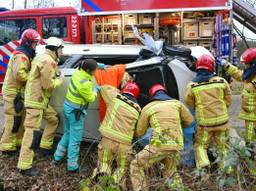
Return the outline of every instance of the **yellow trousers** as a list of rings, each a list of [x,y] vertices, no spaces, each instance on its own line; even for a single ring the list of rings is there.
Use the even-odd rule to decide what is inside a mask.
[[[256,121],[245,121],[246,131],[246,138],[247,142],[252,143],[252,142],[256,142]]]
[[[223,158],[223,156],[227,153],[228,149],[227,145],[228,143],[228,127],[223,130],[219,129],[215,131],[212,129],[210,130],[205,127],[198,126],[196,131],[195,144],[194,143],[195,155],[196,165],[198,169],[200,169],[209,165],[210,165],[210,162],[207,154],[207,150],[209,146],[209,144],[215,144],[218,154],[219,155]],[[218,127],[213,127],[216,128]]]
[[[164,178],[168,179],[168,178],[172,177],[175,181],[171,184],[172,188],[176,187],[180,187],[182,184],[181,178],[177,172],[177,166],[179,165],[180,157],[179,152],[177,151],[160,151],[155,147],[148,145],[142,151],[137,154],[135,159],[131,162],[130,168],[131,178],[132,185],[134,190],[137,191],[143,190],[144,191],[148,190],[147,185],[147,179],[144,171],[158,162],[162,162],[164,165],[163,174]]]
[[[25,116],[25,109],[22,110],[22,112],[18,113],[15,112],[14,103],[4,101],[4,114],[5,118],[4,125],[4,130],[3,134],[1,138],[0,145],[0,150],[3,151],[12,151],[17,149],[21,144],[22,138],[24,133],[24,129],[23,124]],[[14,126],[15,121],[15,117],[17,117],[21,119],[20,125],[15,128]]]
[[[103,137],[98,146],[98,166],[94,171],[94,173],[92,177],[94,177],[99,173],[106,173],[112,176],[114,179],[116,183],[121,183],[120,182],[127,171],[129,167],[131,159],[132,152],[132,148],[130,144],[124,144],[110,139],[105,137]],[[114,160],[116,161],[117,167],[115,171],[112,170],[112,165]]]
[[[21,149],[18,164],[18,168],[24,170],[31,168],[32,166],[34,155],[34,149],[39,146],[39,142],[40,143],[40,147],[46,149],[51,149],[53,144],[54,135],[57,128],[58,124],[57,112],[50,106],[47,106],[49,107],[45,110],[34,109],[26,108],[26,116],[24,124],[25,130],[24,137],[23,137]],[[40,128],[42,123],[42,119],[45,119],[46,123],[45,129],[44,129],[42,137],[40,142]]]
[[[256,121],[245,121],[246,131],[246,137],[245,137],[247,142],[250,143],[256,144]],[[256,162],[254,166],[254,167],[249,169],[249,170],[252,175],[256,176]],[[256,154],[253,156],[255,159],[256,155]],[[255,153],[256,153],[256,151],[254,151]]]

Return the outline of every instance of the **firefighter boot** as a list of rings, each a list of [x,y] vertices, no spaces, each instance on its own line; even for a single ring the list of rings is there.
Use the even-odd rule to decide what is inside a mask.
[[[58,160],[53,160],[52,163],[54,166],[59,166],[60,165],[62,161],[61,160],[57,161]]]
[[[177,173],[176,173],[171,177],[167,178],[167,180],[165,182],[166,187],[174,191],[179,190],[183,190],[184,186],[183,185],[182,180],[179,174]]]
[[[54,153],[53,149],[51,149],[39,148],[38,151],[37,151],[40,156],[45,156],[43,157],[52,156]]]
[[[2,155],[9,156],[9,157],[14,156],[19,153],[18,152],[17,150],[10,150],[8,151],[7,149],[6,151],[2,151]]]
[[[19,171],[22,175],[31,177],[38,176],[40,175],[39,171],[35,168],[31,167],[33,168],[31,168],[24,170],[19,170]]]

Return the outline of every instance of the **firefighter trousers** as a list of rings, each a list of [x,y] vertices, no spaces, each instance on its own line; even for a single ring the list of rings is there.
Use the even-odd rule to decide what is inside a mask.
[[[113,140],[106,137],[102,137],[102,139],[99,144],[98,147],[98,167],[95,169],[92,177],[94,177],[99,173],[106,173],[113,177],[115,182],[116,183],[120,183],[123,179],[125,174],[129,168],[130,163],[132,154],[132,147],[130,144],[126,144],[116,141]],[[117,167],[113,172],[112,166],[114,165],[112,165],[114,161],[116,162],[117,166]]]
[[[256,158],[256,121],[245,121],[246,131],[246,138],[245,136],[247,143],[251,146],[253,146],[253,150],[254,156],[252,157]],[[254,166],[249,169],[250,173],[255,176],[256,176],[256,164],[255,162]]]
[[[207,127],[198,126],[196,132],[194,148],[195,152],[196,168],[200,169],[209,165],[210,165],[210,162],[207,154],[207,150],[210,143],[211,145],[215,144],[217,150],[217,154],[219,155],[221,159],[224,157],[228,150],[228,127],[224,129],[223,130],[219,129],[215,131],[213,130],[208,130]],[[219,164],[221,168],[222,167],[224,166],[223,162],[225,161],[223,161]],[[228,126],[228,124],[224,125]],[[216,128],[218,127],[213,127]]]
[[[24,123],[25,113],[25,109],[24,109],[19,113],[17,113],[15,112],[14,103],[8,102],[9,101],[4,101],[4,114],[5,118],[4,125],[4,130],[3,134],[1,138],[0,145],[0,150],[3,151],[13,151],[17,149],[17,147],[21,146],[21,143],[24,132],[23,121]]]
[[[159,149],[155,147],[148,145],[142,150],[142,151],[137,154],[135,158],[131,163],[130,167],[131,179],[132,185],[134,190],[137,191],[143,190],[144,191],[148,190],[147,185],[146,178],[144,170],[148,169],[156,163],[161,161],[164,165],[163,173],[163,177],[168,181],[168,187],[171,189],[177,189],[181,187],[182,187],[182,181],[177,171],[177,166],[179,165],[180,159],[180,155],[178,151],[159,151]]]
[[[256,121],[247,121],[246,119],[245,123],[246,129],[246,139],[248,143],[251,143],[256,142]]]
[[[71,171],[77,170],[79,167],[78,163],[79,157],[80,144],[82,140],[84,133],[84,124],[86,113],[85,111],[81,113],[79,119],[76,119],[76,113],[74,108],[65,103],[64,104],[64,115],[65,121],[64,130],[64,134],[58,144],[57,149],[54,155],[54,160],[59,161],[65,156],[66,151],[67,151],[68,159],[68,170]]]
[[[22,170],[25,170],[31,168],[32,166],[34,155],[34,150],[38,148],[38,147],[46,149],[51,149],[53,144],[54,135],[58,125],[58,120],[57,113],[49,104],[47,108],[48,109],[43,110],[37,109],[26,108],[26,115],[24,124],[25,130],[24,136],[23,137],[21,149],[18,164],[18,168]],[[42,124],[42,123],[43,118],[46,122],[46,125],[44,129],[42,137],[41,136],[40,128]]]

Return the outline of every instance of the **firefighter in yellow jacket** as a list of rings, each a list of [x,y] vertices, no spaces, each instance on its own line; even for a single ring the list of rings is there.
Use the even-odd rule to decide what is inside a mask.
[[[208,55],[204,55],[199,57],[196,63],[197,76],[188,84],[185,95],[185,101],[188,106],[195,109],[197,126],[196,133],[195,142],[194,146],[195,152],[196,165],[199,170],[211,164],[210,163],[207,153],[207,149],[209,145],[215,143],[218,154],[221,158],[225,155],[227,151],[228,137],[228,133],[229,127],[228,122],[229,118],[228,109],[231,103],[231,91],[229,85],[224,78],[218,77],[214,72],[214,67],[215,63],[214,58]],[[220,163],[220,167],[222,167],[223,163]]]
[[[140,89],[137,84],[132,82],[128,82],[119,93],[117,89],[111,86],[106,85],[101,87],[101,94],[107,106],[107,109],[105,117],[99,129],[102,136],[102,139],[98,147],[98,167],[94,170],[93,179],[96,175],[103,174],[112,175],[114,179],[115,183],[119,184],[123,177],[129,167],[130,162],[132,153],[132,142],[134,134],[135,128],[141,109],[136,99],[139,97]],[[114,160],[117,162],[117,168],[113,173],[112,168],[112,164]]]
[[[225,62],[226,61],[219,63],[224,66],[226,73],[230,75],[235,79],[244,83],[244,88],[242,94],[242,110],[239,115],[241,119],[245,120],[246,132],[246,139],[248,144],[255,142],[256,142],[256,48],[252,48],[248,49],[242,54],[241,59],[241,64],[244,64],[247,68],[243,70],[240,70],[235,66],[229,63]]]
[[[21,39],[21,43],[19,47],[14,51],[8,65],[8,67],[3,86],[4,113],[5,115],[4,132],[0,144],[0,149],[3,154],[15,154],[17,150],[17,146],[21,145],[22,138],[24,131],[23,125],[23,121],[25,116],[25,111],[23,108],[24,93],[25,85],[26,84],[31,66],[31,62],[35,55],[35,49],[37,45],[40,40],[40,36],[38,32],[32,29],[28,29],[23,32]]]
[[[49,104],[49,100],[51,96],[53,89],[62,84],[62,79],[56,77],[57,61],[62,53],[62,40],[54,37],[50,37],[47,41],[45,53],[39,55],[35,57],[32,63],[31,69],[26,86],[25,91],[25,101],[26,115],[24,124],[25,130],[20,153],[18,164],[18,168],[22,174],[29,176],[35,176],[40,173],[34,168],[32,168],[32,164],[34,155],[34,150],[38,148],[40,143],[40,150],[43,154],[47,154],[51,153],[52,146],[55,132],[58,125],[57,113]],[[42,119],[46,119],[46,125],[42,136],[41,138],[40,128],[42,123]]]
[[[135,191],[143,190],[143,191],[147,190],[146,178],[145,175],[144,170],[150,167],[156,163],[162,161],[164,165],[163,175],[166,180],[166,186],[171,189],[181,189],[183,186],[182,181],[176,169],[179,164],[180,155],[178,151],[183,150],[184,145],[183,138],[182,127],[188,127],[193,121],[193,117],[188,109],[179,101],[175,100],[168,96],[165,88],[161,84],[156,84],[150,88],[149,93],[152,101],[142,109],[140,117],[138,121],[135,133],[135,137],[139,137],[145,134],[148,128],[152,127],[152,136],[148,145],[140,152],[136,155],[135,159],[131,162],[130,169],[132,185]]]

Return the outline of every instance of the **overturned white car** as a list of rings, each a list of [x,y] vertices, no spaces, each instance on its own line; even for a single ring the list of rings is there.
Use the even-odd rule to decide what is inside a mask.
[[[126,71],[134,78],[135,82],[139,84],[141,88],[141,93],[138,101],[142,107],[149,102],[148,90],[153,84],[158,83],[164,84],[166,87],[170,96],[182,101],[186,85],[192,79],[195,74],[194,69],[194,64],[197,56],[210,52],[202,47],[197,47],[194,49],[180,48],[169,46],[165,46],[162,52],[158,55],[142,46],[98,45],[66,45],[63,52],[66,60],[59,66],[59,70],[64,77],[64,81],[63,85],[55,90],[51,99],[51,105],[57,110],[60,115],[60,124],[57,133],[63,133],[63,117],[62,110],[66,92],[71,77],[75,69],[82,60],[90,58],[96,60],[100,63],[104,63],[108,65],[122,64],[126,64]],[[97,140],[101,137],[98,131],[99,125],[99,105],[98,101],[96,101],[89,105],[87,118],[85,122],[85,132],[84,139],[90,141]],[[196,57],[192,56],[196,51]]]

